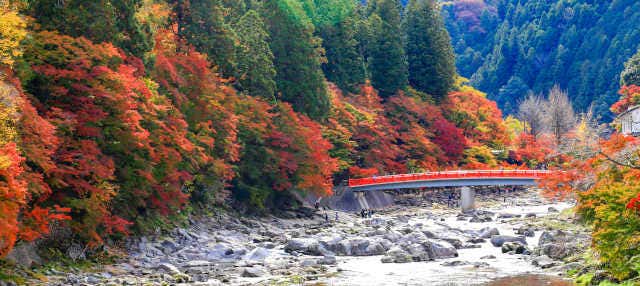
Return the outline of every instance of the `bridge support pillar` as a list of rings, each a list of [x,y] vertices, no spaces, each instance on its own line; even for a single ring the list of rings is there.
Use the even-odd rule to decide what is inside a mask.
[[[368,209],[370,208],[368,204],[365,196],[365,192],[354,192],[355,197],[356,195],[356,200],[357,200],[359,204],[361,209]]]
[[[463,187],[460,189],[461,193],[461,197],[460,195],[461,200],[460,204],[463,212],[470,211],[474,209],[475,209],[475,192],[472,188],[468,187]]]

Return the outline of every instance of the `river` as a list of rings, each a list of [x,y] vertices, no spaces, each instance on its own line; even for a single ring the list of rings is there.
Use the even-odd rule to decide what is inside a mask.
[[[170,284],[210,286],[227,285],[340,285],[356,286],[399,285],[572,285],[560,275],[580,267],[580,262],[566,263],[560,261],[588,248],[588,234],[573,222],[569,203],[546,201],[534,190],[503,194],[477,194],[477,211],[462,215],[458,208],[448,208],[446,202],[447,194],[440,192],[408,198],[419,203],[408,206],[402,197],[396,197],[397,205],[379,211],[370,218],[362,218],[355,214],[332,210],[325,213],[332,216],[330,222],[325,221],[324,212],[316,213],[311,210],[290,210],[278,216],[249,217],[228,211],[193,219],[188,226],[176,229],[169,233],[133,238],[127,243],[127,252],[116,263],[86,272],[65,273],[52,269],[47,276],[50,285],[155,285]]]
[[[357,257],[346,257],[339,260],[340,274],[326,281],[328,285],[365,285],[369,286],[378,285],[572,285],[571,282],[559,277],[555,274],[532,265],[527,256],[507,254],[503,254],[500,247],[495,247],[488,241],[480,244],[481,248],[458,249],[458,257],[426,262],[419,262],[398,264],[390,263],[381,263],[381,256]],[[501,220],[486,222],[469,223],[465,220],[458,220],[457,211],[441,211],[438,216],[427,215],[423,216],[419,215],[410,219],[409,225],[422,225],[427,229],[437,233],[449,229],[480,230],[487,227],[496,227],[504,235],[516,235],[513,220]],[[559,203],[547,202],[537,200],[538,196],[532,196],[527,198],[520,199],[518,203],[502,204],[495,204],[481,209],[500,214],[510,214],[522,216],[535,214],[536,219],[542,219],[546,216],[556,214],[556,212],[550,213],[548,209],[554,209],[562,211],[572,207],[567,203]],[[483,262],[489,266],[478,267],[474,265],[444,266],[442,264],[458,262]],[[534,236],[525,238],[529,246],[537,245],[542,232],[537,231]],[[496,259],[481,259],[489,255],[493,255]],[[483,198],[479,198],[481,206]]]

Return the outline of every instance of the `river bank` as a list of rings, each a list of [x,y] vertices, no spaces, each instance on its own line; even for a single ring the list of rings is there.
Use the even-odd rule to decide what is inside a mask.
[[[396,205],[375,213],[372,218],[360,218],[357,214],[330,210],[314,213],[310,210],[286,213],[277,217],[249,218],[223,213],[191,221],[190,227],[177,229],[167,234],[130,239],[124,247],[126,253],[114,264],[97,266],[88,271],[64,272],[53,268],[45,270],[40,280],[29,282],[50,285],[159,285],[174,284],[197,285],[482,285],[515,279],[529,279],[563,282],[552,277],[563,278],[568,271],[581,271],[581,253],[589,247],[589,235],[586,229],[574,222],[569,203],[544,201],[536,191],[522,191],[506,195],[491,193],[478,194],[477,211],[462,215],[457,208],[447,208],[446,194],[407,196],[399,197]]]

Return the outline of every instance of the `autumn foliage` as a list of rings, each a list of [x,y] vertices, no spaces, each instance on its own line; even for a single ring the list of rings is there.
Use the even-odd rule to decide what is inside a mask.
[[[83,37],[76,38],[49,31],[34,31],[20,46],[20,68],[14,73],[9,67],[2,86],[4,99],[0,103],[13,102],[0,113],[0,195],[0,256],[5,255],[18,240],[30,241],[46,235],[53,224],[72,230],[76,238],[91,246],[101,245],[107,239],[145,231],[151,226],[167,222],[194,207],[239,206],[253,212],[293,206],[297,200],[296,194],[331,195],[334,183],[352,177],[470,167],[496,167],[503,158],[496,157],[492,150],[509,144],[499,110],[480,93],[469,89],[452,94],[439,105],[425,97],[402,92],[383,100],[368,82],[355,94],[345,93],[328,82],[331,107],[327,119],[315,121],[296,111],[292,105],[236,92],[231,79],[221,78],[209,58],[178,37],[172,27],[157,27],[152,61],[144,62],[109,43],[95,43]]]
[[[611,110],[615,113],[621,113],[625,111],[630,107],[634,105],[640,104],[640,87],[636,85],[631,85],[627,86],[623,86],[620,90],[619,93],[621,96],[619,100],[611,106]]]

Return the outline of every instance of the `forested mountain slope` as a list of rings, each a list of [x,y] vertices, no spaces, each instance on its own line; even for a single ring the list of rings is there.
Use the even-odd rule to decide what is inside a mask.
[[[529,89],[539,94],[557,83],[564,89],[568,90],[575,107],[583,111],[593,104],[597,113],[605,119],[612,118],[608,108],[618,98],[619,82],[619,73],[625,61],[637,51],[640,38],[640,2],[632,0],[600,1],[538,0],[460,0],[456,1],[444,1],[443,15],[456,53],[458,70],[463,76],[471,78],[473,86],[489,93],[490,98],[496,100],[505,113],[515,113],[518,104],[526,95]]]
[[[140,233],[171,224],[195,210],[217,206],[257,212],[298,207],[294,194],[331,195],[333,184],[350,177],[454,168],[496,168],[514,164],[536,166],[546,153],[511,135],[496,104],[456,76],[453,50],[438,7],[433,0],[413,0],[404,7],[399,0],[377,0],[363,6],[356,0],[181,0],[116,0],[82,1],[32,0],[28,1],[0,1],[0,225],[0,257],[6,255],[17,242],[34,240],[48,233],[50,223],[57,222],[90,248],[101,245],[105,239]]]

